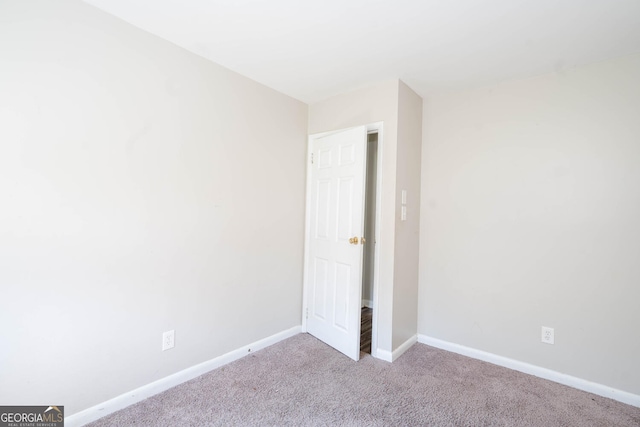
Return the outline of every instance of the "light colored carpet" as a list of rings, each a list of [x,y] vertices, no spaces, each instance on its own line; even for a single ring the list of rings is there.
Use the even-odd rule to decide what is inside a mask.
[[[354,362],[307,334],[300,334],[96,421],[93,426],[413,426],[640,426],[640,409],[518,372],[417,343],[393,364],[377,360],[368,355],[358,362]]]

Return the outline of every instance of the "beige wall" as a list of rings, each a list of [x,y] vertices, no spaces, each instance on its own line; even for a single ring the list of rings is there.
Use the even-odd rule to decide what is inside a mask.
[[[394,350],[407,341],[415,338],[417,329],[419,250],[420,200],[422,122],[422,99],[400,80],[399,87],[396,198],[395,202],[396,210],[395,257],[393,299],[393,346]],[[407,193],[406,204],[407,217],[405,221],[400,221],[401,198],[403,189]]]
[[[0,404],[63,403],[69,415],[188,367],[300,324],[301,314],[307,109],[306,105],[213,64],[78,1],[0,2],[0,326]],[[176,348],[161,353],[162,331],[176,330]]]
[[[367,147],[365,197],[365,206],[364,235],[368,243],[363,246],[363,272],[362,301],[368,306],[372,306],[373,296],[373,285],[375,269],[375,245],[371,242],[375,242],[375,229],[377,193],[377,155],[378,137],[377,133],[370,133],[367,139]]]
[[[420,269],[419,333],[512,358],[636,394],[640,393],[640,340],[638,335],[640,290],[640,200],[637,189],[640,185],[640,55],[520,81],[509,82],[481,89],[425,99],[424,123]],[[555,328],[555,346],[540,343],[542,325]]]

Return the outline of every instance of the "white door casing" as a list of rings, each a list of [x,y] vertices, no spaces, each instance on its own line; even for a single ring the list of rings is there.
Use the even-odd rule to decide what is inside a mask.
[[[362,260],[363,252],[362,247],[365,174],[365,155],[367,136],[366,127],[362,126],[322,136],[310,137],[311,162],[309,175],[307,256],[305,276],[306,284],[306,327],[308,332],[355,360],[359,359]]]

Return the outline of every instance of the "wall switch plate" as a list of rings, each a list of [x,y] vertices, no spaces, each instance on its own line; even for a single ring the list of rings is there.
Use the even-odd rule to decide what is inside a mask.
[[[174,348],[175,344],[175,331],[173,330],[169,330],[171,331],[164,332],[162,336],[162,351],[165,351],[169,349]]]
[[[544,343],[550,344],[554,344],[554,329],[549,327],[545,327],[543,326],[541,330],[541,341]]]

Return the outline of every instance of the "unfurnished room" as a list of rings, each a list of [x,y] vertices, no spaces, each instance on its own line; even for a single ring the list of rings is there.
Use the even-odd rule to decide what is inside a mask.
[[[0,0],[0,426],[481,426],[640,426],[640,0],[269,1],[171,0]]]

